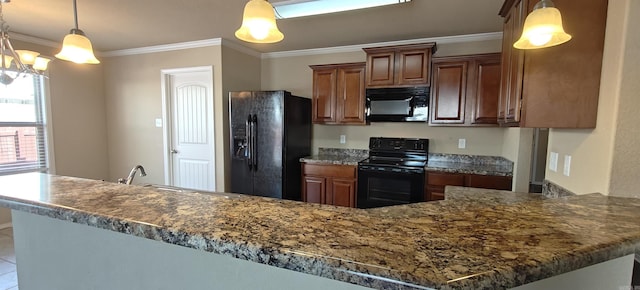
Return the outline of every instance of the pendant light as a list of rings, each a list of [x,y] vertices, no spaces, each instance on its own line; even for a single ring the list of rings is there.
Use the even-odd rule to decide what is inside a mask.
[[[258,43],[273,43],[281,41],[284,37],[284,36],[279,30],[276,23],[274,10],[270,3],[265,0],[250,0],[245,6],[243,16],[242,26],[235,32],[235,36],[239,39],[247,42]]]
[[[8,0],[0,0],[0,84],[7,85],[11,84],[15,79],[25,74],[38,75],[44,75],[44,71],[47,69],[47,65],[50,59],[39,56],[41,54],[35,51],[23,50],[15,50],[12,45],[9,38],[9,26],[5,21],[3,15],[3,8],[2,3],[8,3]]]
[[[518,49],[533,49],[544,48],[558,45],[566,42],[570,40],[572,36],[564,32],[560,11],[556,8],[551,0],[542,0],[534,6],[534,10],[529,14],[525,20],[522,36],[513,46]]]
[[[70,33],[65,36],[63,42],[63,46],[60,52],[54,56],[60,59],[70,61],[81,64],[97,64],[101,62],[94,56],[92,46],[90,40],[86,37],[84,32],[78,28],[78,22],[76,0],[73,0],[74,17],[75,23],[75,28],[71,29]]]

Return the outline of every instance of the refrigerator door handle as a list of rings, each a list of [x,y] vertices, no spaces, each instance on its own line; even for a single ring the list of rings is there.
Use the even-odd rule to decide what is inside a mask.
[[[253,145],[251,141],[252,140],[251,133],[251,127],[252,118],[251,114],[250,114],[247,119],[246,123],[245,124],[245,133],[246,137],[245,138],[247,146],[245,153],[245,157],[247,158],[247,164],[250,172],[252,169],[252,155]]]
[[[253,144],[252,145],[252,157],[253,161],[252,162],[254,170],[255,171],[257,171],[258,167],[258,147],[257,128],[258,122],[257,115],[254,114],[252,119],[251,126],[251,136]]]

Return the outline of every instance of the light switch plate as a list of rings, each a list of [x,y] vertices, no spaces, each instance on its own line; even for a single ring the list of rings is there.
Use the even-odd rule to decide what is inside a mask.
[[[346,142],[346,135],[340,135],[340,144],[345,144]]]
[[[558,153],[556,152],[552,152],[550,153],[549,162],[549,169],[554,172],[557,172],[558,157]]]
[[[458,148],[461,149],[465,149],[466,147],[466,139],[462,138],[458,140]]]
[[[566,176],[570,176],[571,158],[571,156],[569,155],[565,155],[564,158],[564,163],[563,174]]]
[[[162,119],[160,118],[156,118],[155,121],[155,126],[159,128],[161,128],[163,124],[162,123]]]

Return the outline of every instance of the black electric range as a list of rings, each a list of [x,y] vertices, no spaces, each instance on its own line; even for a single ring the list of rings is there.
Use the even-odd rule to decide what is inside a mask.
[[[428,159],[428,139],[371,137],[369,144],[369,158],[360,162],[358,166],[358,190],[357,207],[362,208],[368,208],[404,204],[424,201],[425,172],[424,168]]]

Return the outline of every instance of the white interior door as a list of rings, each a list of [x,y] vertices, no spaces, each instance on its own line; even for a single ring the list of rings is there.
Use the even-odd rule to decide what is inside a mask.
[[[206,70],[196,68],[170,72],[165,75],[168,85],[164,87],[168,92],[165,104],[169,122],[168,127],[168,157],[168,177],[170,181],[170,185],[187,188],[211,191],[215,191],[215,160],[214,120],[212,72],[210,67]]]

